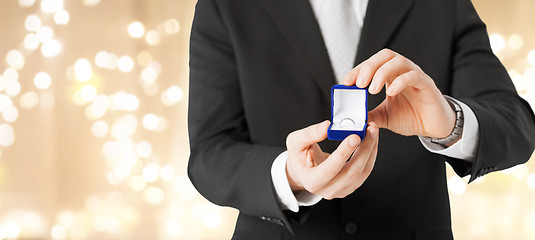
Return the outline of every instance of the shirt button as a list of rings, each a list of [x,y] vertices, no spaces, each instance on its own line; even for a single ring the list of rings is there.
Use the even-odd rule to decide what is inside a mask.
[[[349,235],[355,235],[357,231],[357,225],[353,222],[348,222],[345,227],[345,232]]]

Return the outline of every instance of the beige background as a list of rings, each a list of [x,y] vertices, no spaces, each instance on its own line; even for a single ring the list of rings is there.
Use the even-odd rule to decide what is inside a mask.
[[[43,12],[40,5],[53,6],[59,0],[1,0],[0,8],[0,83],[16,70],[18,77],[11,84],[20,85],[20,91],[11,90],[11,96],[0,86],[0,94],[8,97],[13,103],[10,109],[17,108],[18,116],[13,122],[10,113],[0,114],[0,126],[10,126],[14,132],[14,142],[7,146],[0,145],[0,237],[43,239],[226,239],[231,236],[237,211],[212,205],[195,192],[186,177],[188,150],[186,119],[187,110],[188,42],[195,1],[189,0],[131,1],[125,0],[64,0],[63,8],[71,15],[66,25],[55,24],[54,13]],[[457,239],[535,239],[535,167],[533,162],[503,172],[492,174],[468,186],[448,169],[454,233]],[[496,52],[513,76],[521,94],[533,103],[535,99],[535,67],[527,62],[528,51],[535,49],[535,34],[532,29],[535,22],[535,0],[476,0],[474,4],[488,27],[494,43],[498,44],[501,35],[506,45]],[[33,14],[40,18],[43,26],[50,26],[61,46],[61,52],[50,58],[44,57],[40,47],[30,51],[22,44],[29,31],[24,27],[27,17]],[[94,91],[102,99],[110,99],[121,91],[138,100],[139,105],[128,111],[110,108],[98,103],[90,92],[84,92],[87,101],[80,101],[78,92],[85,87]],[[134,63],[130,72],[98,67],[94,59],[99,51],[106,51],[119,57],[130,56]],[[73,76],[73,64],[82,57],[90,61],[92,72],[85,83]],[[179,87],[183,94],[180,101],[165,105],[161,97],[171,87]],[[38,89],[34,83],[35,74],[42,71],[51,76],[50,88]],[[128,25],[137,20],[144,26],[142,39],[129,36]],[[96,137],[91,131],[96,121],[107,124],[110,130],[104,137]],[[110,148],[123,151],[116,156],[104,155],[107,146],[117,141],[116,134],[127,136],[120,138],[122,145]],[[158,130],[152,130],[150,118],[143,117],[152,113],[167,123]],[[90,106],[108,109],[102,117],[94,118],[86,114]],[[160,72],[154,82],[142,74],[147,66]],[[11,50],[18,50],[25,61],[22,67],[15,57],[6,57]],[[138,57],[141,52],[150,53],[153,62],[149,65]],[[152,30],[151,34],[160,36],[160,43],[146,41],[147,33]],[[144,141],[149,142],[153,149],[147,157],[143,147]],[[0,130],[0,139],[9,138],[10,134]],[[124,169],[131,169],[122,179],[117,177]],[[172,23],[179,22],[180,30],[174,33]],[[37,103],[28,100],[30,95],[39,97]],[[129,159],[131,164],[126,168],[120,164]],[[26,2],[32,5],[26,7],[20,5]],[[176,92],[171,98],[180,99]],[[131,120],[120,121],[125,116]]]

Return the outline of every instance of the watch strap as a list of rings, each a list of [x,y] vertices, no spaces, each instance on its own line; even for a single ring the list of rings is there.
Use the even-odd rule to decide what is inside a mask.
[[[443,138],[422,137],[425,141],[437,144],[443,145],[447,145],[452,143],[456,141],[461,135],[463,130],[464,124],[464,117],[463,112],[461,107],[452,97],[445,95],[444,96],[445,98],[451,107],[454,111],[456,115],[456,118],[455,125],[451,133],[447,136]]]

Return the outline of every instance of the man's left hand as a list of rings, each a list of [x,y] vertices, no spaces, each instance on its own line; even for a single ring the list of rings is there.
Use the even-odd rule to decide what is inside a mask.
[[[455,113],[433,81],[419,66],[403,56],[389,49],[383,49],[351,70],[343,79],[343,83],[348,86],[355,85],[361,88],[369,86],[368,90],[370,94],[378,94],[385,85],[386,89],[386,98],[382,103],[369,113],[368,120],[377,123],[379,127],[388,129],[401,135],[418,135],[439,138],[447,137],[453,130],[456,118]]]

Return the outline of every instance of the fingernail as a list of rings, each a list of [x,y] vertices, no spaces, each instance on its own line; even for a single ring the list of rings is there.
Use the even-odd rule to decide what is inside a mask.
[[[395,91],[395,87],[391,86],[387,89],[387,94],[390,95]]]
[[[368,91],[371,93],[375,91],[376,85],[375,83],[372,83],[369,88]]]
[[[355,147],[357,144],[357,137],[355,136],[351,136],[351,139],[350,137],[349,142],[350,146]]]
[[[342,82],[345,84],[349,83],[350,77],[351,79],[351,74],[349,73],[347,74],[343,77]]]
[[[360,73],[357,79],[357,85],[359,86],[363,86],[364,82],[364,76],[361,74]]]

